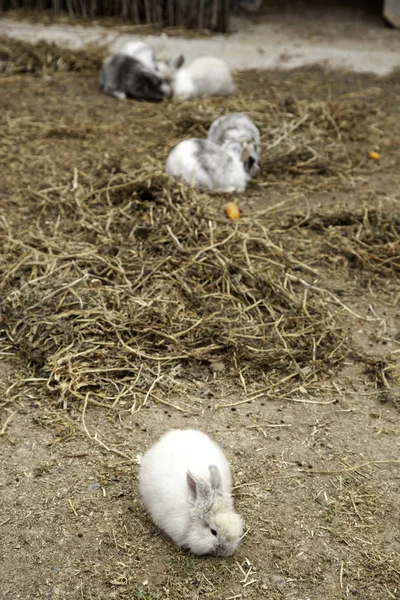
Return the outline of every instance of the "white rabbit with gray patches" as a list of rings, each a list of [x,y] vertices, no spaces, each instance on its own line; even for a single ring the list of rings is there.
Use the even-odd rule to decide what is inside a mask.
[[[251,178],[258,174],[261,154],[260,137],[260,131],[250,118],[245,113],[230,113],[226,115],[218,118],[212,123],[207,136],[209,140],[223,147],[231,150],[241,155],[245,147],[247,151],[242,155],[247,157],[244,165]]]
[[[179,97],[188,99],[196,97],[217,96],[228,96],[234,91],[235,87],[232,80],[231,70],[223,60],[215,57],[201,57],[196,59],[187,66],[183,67],[177,69],[173,79],[173,94]]]
[[[175,178],[181,178],[194,187],[198,187],[217,192],[243,192],[246,188],[247,183],[250,178],[244,167],[247,156],[247,148],[243,148],[242,154],[229,148],[223,148],[210,141],[196,138],[192,138],[183,141],[173,148],[166,161],[166,172]]]
[[[230,466],[220,447],[205,434],[196,430],[171,430],[146,452],[141,461],[139,473],[140,491],[145,505],[155,524],[163,531],[179,546],[197,555],[210,554],[220,556],[231,556],[238,546],[243,532],[242,519],[234,509],[231,494],[231,477]]]

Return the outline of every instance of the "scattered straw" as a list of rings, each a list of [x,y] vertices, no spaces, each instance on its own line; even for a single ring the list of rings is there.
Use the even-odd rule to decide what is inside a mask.
[[[90,433],[87,427],[85,418],[86,416],[86,412],[88,401],[88,395],[87,393],[84,403],[82,411],[82,426],[84,431],[89,438],[97,443],[102,447],[109,452],[113,453],[126,459],[131,462],[135,460],[124,453],[114,448],[108,447],[105,443],[98,439],[96,432],[93,437]]]
[[[44,184],[31,178],[28,191],[23,186],[12,200],[12,209],[1,220],[0,282],[2,325],[0,352],[15,352],[31,369],[33,387],[46,388],[50,398],[63,407],[85,403],[135,412],[151,401],[185,412],[180,401],[170,402],[170,396],[184,396],[199,369],[221,359],[240,381],[246,398],[230,404],[217,403],[216,408],[240,405],[265,395],[312,403],[320,400],[298,398],[299,385],[306,390],[311,381],[334,372],[350,352],[353,319],[380,323],[379,314],[363,315],[320,280],[320,267],[333,248],[344,259],[356,251],[359,268],[389,275],[397,269],[399,231],[396,217],[364,210],[343,221],[337,212],[329,217],[312,212],[309,194],[333,185],[355,186],[362,164],[349,149],[355,136],[365,136],[377,123],[377,110],[373,95],[363,91],[332,101],[297,100],[275,90],[268,99],[260,93],[238,94],[223,100],[203,99],[193,102],[167,101],[162,107],[133,102],[128,106],[138,124],[137,161],[132,168],[124,163],[126,147],[113,146],[115,155],[78,165],[73,145],[85,141],[83,156],[100,139],[120,135],[122,121],[116,121],[115,131],[105,121],[49,118],[45,123],[32,115],[6,113],[0,121],[0,134],[10,148],[19,147],[14,163],[30,166],[32,157],[23,153],[35,130],[42,148],[40,137],[62,137],[65,150],[62,168],[47,155],[54,176]],[[248,111],[261,129],[264,150],[262,172],[249,189],[245,199],[265,199],[265,183],[285,182],[289,194],[258,214],[248,214],[234,224],[223,218],[222,196],[206,194],[168,178],[163,172],[166,151],[184,136],[204,136],[213,118],[228,110]],[[0,45],[0,57],[5,75],[66,70],[98,72],[102,51],[68,52],[44,43],[33,46],[4,39]],[[323,240],[311,248],[306,235],[321,228]],[[381,379],[389,384],[396,372],[381,367]],[[16,211],[25,216],[21,223],[11,218]],[[336,234],[325,236],[335,225]],[[239,90],[243,75],[237,74]]]

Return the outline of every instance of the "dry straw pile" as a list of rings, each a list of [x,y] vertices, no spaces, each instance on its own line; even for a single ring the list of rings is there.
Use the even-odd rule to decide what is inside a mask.
[[[59,189],[36,192],[38,219],[15,239],[7,222],[2,233],[3,253],[1,276],[2,312],[8,340],[47,381],[47,385],[64,399],[82,399],[88,391],[98,401],[113,403],[118,398],[136,392],[143,402],[154,382],[196,371],[196,366],[224,357],[237,367],[264,378],[264,384],[297,378],[302,381],[309,373],[332,367],[344,355],[343,336],[336,313],[341,306],[301,278],[302,264],[273,242],[264,224],[245,219],[235,226],[216,216],[210,197],[169,181],[157,168],[148,168],[129,176],[113,176],[102,189],[86,190],[72,184]]]
[[[0,74],[13,75],[28,73],[31,74],[43,75],[57,71],[67,71],[88,72],[100,69],[105,51],[97,46],[78,53],[72,50],[62,49],[55,44],[49,44],[45,42],[40,42],[35,45],[27,44],[21,41],[4,38],[0,38]]]

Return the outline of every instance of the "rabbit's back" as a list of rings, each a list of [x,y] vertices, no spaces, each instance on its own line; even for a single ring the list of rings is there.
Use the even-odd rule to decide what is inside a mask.
[[[213,57],[200,57],[187,66],[182,68],[177,72],[174,84],[174,92],[176,95],[190,98],[196,96],[226,96],[230,94],[234,91],[234,85],[232,79],[231,72],[227,64],[219,58]]]
[[[163,437],[158,443],[148,450],[141,460],[139,475],[140,492],[144,503],[155,524],[169,535],[179,545],[183,544],[190,522],[190,518],[187,499],[186,474],[183,470],[183,466],[178,459],[173,460],[175,454],[166,445]]]
[[[167,475],[169,480],[173,480],[178,487],[183,486],[185,500],[187,496],[186,483],[186,474],[188,470],[193,474],[209,480],[209,465],[215,465],[220,469],[224,490],[229,494],[231,490],[231,480],[230,467],[220,447],[205,434],[196,430],[172,430],[164,435],[157,443],[146,452],[141,462],[140,477],[147,470],[157,474],[161,481],[163,471]]]
[[[166,172],[176,178],[182,177],[188,184],[215,191],[244,191],[246,184],[246,177],[239,159],[235,154],[231,153],[208,140],[193,138],[179,143],[169,154],[166,165]]]

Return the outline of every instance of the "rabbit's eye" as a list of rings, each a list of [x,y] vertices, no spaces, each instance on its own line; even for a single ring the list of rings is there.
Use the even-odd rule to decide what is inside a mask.
[[[217,536],[217,531],[214,529],[210,528],[210,530],[213,536]]]
[[[253,157],[249,157],[248,160],[248,168],[251,169],[255,163],[256,162],[254,158]]]

